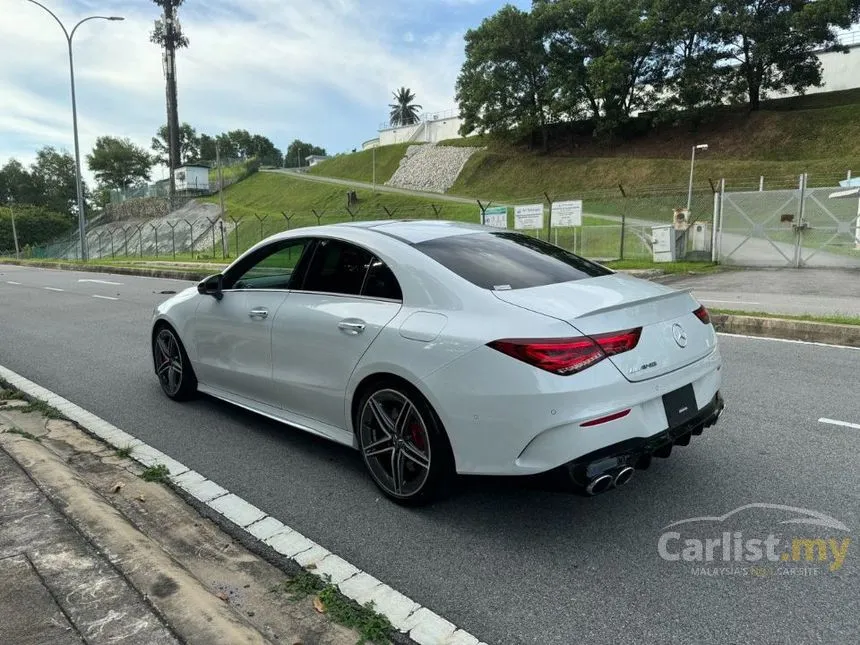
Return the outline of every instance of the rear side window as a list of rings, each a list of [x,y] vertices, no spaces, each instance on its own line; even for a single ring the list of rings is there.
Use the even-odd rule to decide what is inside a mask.
[[[548,243],[520,233],[500,231],[442,237],[418,243],[415,247],[456,274],[482,288],[493,290],[521,289],[608,275],[613,273],[604,267]]]

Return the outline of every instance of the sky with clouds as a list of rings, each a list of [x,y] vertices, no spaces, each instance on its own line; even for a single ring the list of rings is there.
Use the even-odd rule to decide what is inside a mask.
[[[178,15],[191,46],[178,52],[179,117],[201,131],[212,134],[240,128],[266,135],[283,151],[295,137],[324,147],[331,153],[348,151],[375,136],[380,123],[386,120],[392,92],[401,85],[411,88],[426,111],[454,109],[454,84],[464,57],[463,34],[505,4],[503,0],[186,0]],[[123,15],[124,22],[88,21],[74,35],[75,74],[82,160],[100,134],[127,137],[148,149],[155,130],[166,121],[165,92],[160,49],[149,41],[149,34],[160,10],[151,0],[42,0],[70,29],[78,20],[91,15]],[[67,45],[60,28],[46,11],[25,0],[0,0],[0,166],[12,156],[29,165],[39,147],[50,145],[73,152]],[[528,9],[530,0],[515,0],[511,3]],[[92,179],[83,160],[85,178]]]

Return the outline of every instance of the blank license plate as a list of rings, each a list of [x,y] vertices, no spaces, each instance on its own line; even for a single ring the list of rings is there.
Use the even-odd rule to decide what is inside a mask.
[[[662,397],[669,427],[672,428],[682,425],[694,417],[698,412],[695,394],[692,383],[676,390],[668,393]]]

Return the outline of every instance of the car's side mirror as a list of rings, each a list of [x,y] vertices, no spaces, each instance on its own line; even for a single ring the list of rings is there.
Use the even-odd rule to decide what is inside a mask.
[[[211,295],[220,301],[223,297],[223,293],[222,289],[223,281],[223,277],[220,273],[206,278],[198,284],[198,293],[205,295]]]

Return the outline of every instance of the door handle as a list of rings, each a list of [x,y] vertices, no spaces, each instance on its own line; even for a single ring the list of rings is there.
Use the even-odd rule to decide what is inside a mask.
[[[365,322],[355,321],[342,321],[338,323],[338,328],[347,333],[353,335],[359,334],[365,330],[366,326]]]
[[[249,317],[251,318],[262,319],[266,319],[268,316],[268,310],[264,308],[255,308],[249,311]]]

